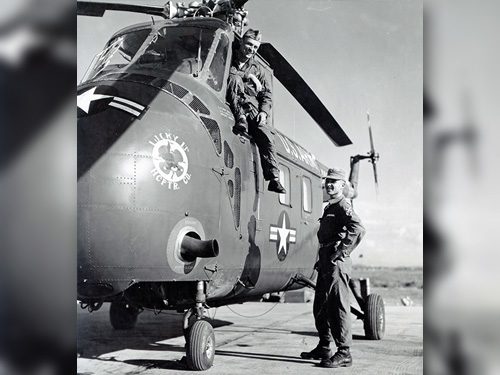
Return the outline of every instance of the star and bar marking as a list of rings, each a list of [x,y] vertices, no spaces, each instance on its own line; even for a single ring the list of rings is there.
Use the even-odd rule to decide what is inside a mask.
[[[286,212],[282,211],[277,225],[270,225],[270,235],[269,237],[270,241],[277,242],[277,255],[279,260],[281,261],[285,259],[290,249],[290,244],[296,243],[296,229],[292,228],[289,228],[290,224],[289,218]]]
[[[96,86],[84,92],[77,96],[77,105],[81,110],[87,114],[89,114],[90,106],[92,102],[100,100],[112,98],[112,99],[108,105],[124,111],[129,113],[137,117],[139,117],[145,108],[145,106],[125,98],[119,97],[115,95],[97,94],[95,93],[98,87]]]

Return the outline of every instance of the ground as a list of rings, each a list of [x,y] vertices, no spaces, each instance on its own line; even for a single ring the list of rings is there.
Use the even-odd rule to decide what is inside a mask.
[[[366,340],[362,322],[358,320],[353,323],[354,341],[352,351],[354,363],[350,368],[327,370],[316,366],[318,361],[301,360],[299,352],[311,350],[318,343],[312,313],[312,302],[302,303],[263,303],[255,302],[222,307],[209,310],[209,321],[214,326],[216,339],[216,354],[213,367],[205,372],[207,375],[262,374],[286,373],[290,375],[337,373],[348,374],[378,375],[383,374],[423,374],[423,314],[422,299],[423,295],[421,270],[395,269],[355,269],[355,275],[371,278],[372,291],[382,295],[386,303],[386,327],[384,339],[378,341]],[[182,330],[182,315],[169,310],[156,315],[151,311],[146,311],[141,314],[134,329],[126,331],[113,331],[109,322],[109,304],[105,304],[102,309],[91,314],[78,308],[78,375],[137,374],[151,375],[168,374],[196,374],[187,368],[182,359],[185,354]],[[409,295],[414,304],[405,306],[400,300]]]

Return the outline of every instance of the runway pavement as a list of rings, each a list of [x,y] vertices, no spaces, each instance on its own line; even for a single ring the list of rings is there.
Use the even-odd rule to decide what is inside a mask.
[[[314,374],[410,374],[423,374],[423,307],[386,306],[386,331],[384,339],[380,341],[365,340],[362,321],[356,321],[353,326],[354,342],[351,350],[354,362],[352,368],[326,369],[315,366],[318,361],[304,360],[299,357],[300,352],[311,350],[318,343],[312,313],[312,303],[261,303],[255,302],[209,310],[216,337],[216,354],[213,367],[205,372],[189,371],[181,359],[184,355],[184,338],[182,334],[182,314],[169,311],[157,315],[147,310],[139,316],[136,327],[128,331],[114,331],[109,322],[109,304],[105,304],[98,312],[89,313],[78,306],[78,375],[132,374],[151,375],[168,374],[244,375],[281,374],[293,375]]]

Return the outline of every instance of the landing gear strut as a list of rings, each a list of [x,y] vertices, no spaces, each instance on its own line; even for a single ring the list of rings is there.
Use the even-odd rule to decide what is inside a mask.
[[[215,336],[213,328],[209,322],[203,319],[204,315],[204,309],[203,305],[206,300],[206,296],[204,292],[204,282],[200,280],[197,284],[196,303],[196,307],[187,310],[184,316],[184,333],[186,340],[186,357],[188,366],[191,370],[200,371],[206,370],[212,367],[215,355]],[[196,315],[196,320],[191,326],[189,323],[189,318]]]

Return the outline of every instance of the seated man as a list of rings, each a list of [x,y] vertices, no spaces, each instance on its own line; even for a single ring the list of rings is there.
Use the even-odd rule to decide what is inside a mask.
[[[272,96],[270,83],[263,70],[254,60],[254,56],[260,46],[261,36],[259,31],[249,29],[243,36],[239,48],[234,54],[228,81],[227,99],[236,121],[234,130],[240,132],[247,131],[254,138],[259,150],[264,177],[269,183],[268,190],[280,193],[286,192],[279,180],[279,170],[276,156],[274,136],[274,129],[266,122],[272,107]]]

